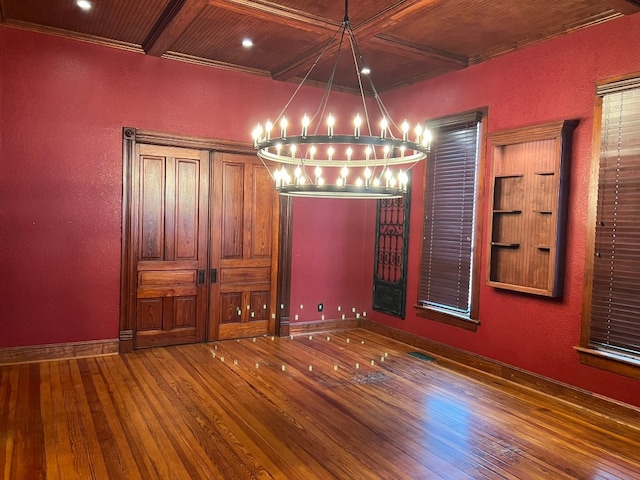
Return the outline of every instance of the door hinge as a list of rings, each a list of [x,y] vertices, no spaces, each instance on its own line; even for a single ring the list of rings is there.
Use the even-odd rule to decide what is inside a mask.
[[[200,284],[204,284],[205,282],[205,270],[198,270],[198,283]]]
[[[217,269],[211,269],[210,276],[211,283],[216,283],[217,281]]]

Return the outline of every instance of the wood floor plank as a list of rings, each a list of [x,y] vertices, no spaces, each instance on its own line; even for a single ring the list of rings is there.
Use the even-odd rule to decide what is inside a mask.
[[[297,383],[296,389],[296,402],[290,400],[285,403],[282,395],[274,394],[273,401],[279,408],[283,409],[308,431],[314,431],[314,440],[318,442],[321,449],[331,445],[339,449],[341,444],[346,442],[354,446],[349,450],[354,460],[361,462],[366,458],[367,462],[378,467],[382,467],[391,474],[400,474],[400,468],[388,459],[393,458],[399,463],[403,463],[397,456],[403,452],[398,451],[392,446],[384,457],[368,446],[372,442],[380,442],[380,438],[373,432],[354,422],[347,412],[342,411],[332,398],[317,392],[315,388],[309,388],[310,384],[317,385],[314,373],[307,375],[307,365],[296,365],[290,361],[287,380]],[[243,360],[241,366],[237,368],[239,372],[243,372],[243,365],[245,370],[250,372],[253,362]],[[275,379],[265,379],[264,391],[273,390],[271,386],[278,383]],[[333,404],[334,415],[327,419],[324,413]],[[260,352],[260,345],[253,345],[244,352]],[[281,369],[267,369],[273,375],[279,375],[282,380]],[[376,478],[376,467],[369,474],[371,478]],[[404,464],[405,473],[410,469],[408,464]],[[291,352],[291,359],[296,357],[295,352]],[[316,361],[316,367],[320,366]],[[307,376],[311,377],[310,381]]]
[[[141,356],[146,352],[143,351],[135,355],[124,357],[124,363],[130,375],[127,379],[127,386],[133,394],[133,401],[138,405],[136,409],[149,435],[143,444],[139,446],[140,454],[145,454],[151,442],[154,452],[153,458],[157,461],[151,462],[156,472],[157,478],[192,478],[192,464],[188,456],[183,458],[184,452],[180,444],[180,434],[171,426],[172,417],[166,418],[158,413],[158,391],[154,391],[152,387],[154,380],[144,367]]]
[[[8,479],[237,479],[474,479],[640,479],[640,430],[487,374],[481,374],[439,358],[427,362],[409,355],[414,348],[368,331],[354,330],[283,338],[267,337],[143,350],[124,355],[0,367],[0,477]]]
[[[158,383],[166,393],[168,398],[174,403],[185,408],[180,417],[198,439],[202,449],[199,450],[201,463],[204,467],[209,456],[227,460],[216,465],[224,478],[270,478],[270,474],[255,459],[250,449],[243,445],[234,434],[228,423],[217,421],[211,422],[207,421],[208,413],[202,405],[206,403],[206,399],[199,395],[197,384],[187,371],[181,368],[180,363],[174,355],[168,355],[176,353],[177,349],[160,351],[156,350],[148,352],[160,361],[161,368],[150,365],[150,371]],[[203,470],[203,476],[211,473]],[[211,425],[215,425],[216,429],[212,429]]]
[[[100,370],[105,382],[109,387],[109,396],[121,425],[126,439],[126,444],[123,449],[128,450],[134,460],[138,472],[143,479],[152,479],[167,478],[170,474],[171,470],[157,443],[156,439],[141,411],[145,408],[140,398],[130,371],[125,364],[126,355],[122,356],[102,358],[100,362]]]

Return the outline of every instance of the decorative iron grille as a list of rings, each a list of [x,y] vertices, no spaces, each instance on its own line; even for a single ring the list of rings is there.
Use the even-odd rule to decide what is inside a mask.
[[[375,251],[373,309],[404,319],[406,307],[406,268],[408,253],[408,240],[410,191],[404,197],[378,200],[377,209],[377,223]]]

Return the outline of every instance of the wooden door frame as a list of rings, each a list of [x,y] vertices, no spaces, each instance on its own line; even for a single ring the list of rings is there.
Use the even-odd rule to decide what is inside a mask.
[[[136,155],[136,144],[142,143],[172,147],[191,148],[226,153],[253,154],[254,150],[251,143],[171,134],[127,127],[123,127],[123,178],[122,211],[121,275],[120,288],[119,339],[119,352],[124,353],[133,351],[133,342],[135,302],[135,289],[134,256],[136,239],[131,230],[132,218],[138,213],[131,211],[132,204],[134,172]],[[291,268],[292,215],[292,201],[287,197],[280,197],[280,218],[279,233],[274,247],[277,255],[277,268],[276,295],[277,299],[275,333],[281,335],[289,335],[289,307]]]

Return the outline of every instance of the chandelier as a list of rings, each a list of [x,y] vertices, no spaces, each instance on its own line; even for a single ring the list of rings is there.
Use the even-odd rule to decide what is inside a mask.
[[[430,149],[431,133],[419,124],[412,128],[405,118],[399,127],[390,116],[373,84],[368,66],[364,61],[357,44],[348,16],[348,0],[345,0],[345,17],[334,38],[340,37],[338,48],[332,71],[315,114],[310,119],[305,113],[297,127],[289,123],[286,113],[287,109],[315,67],[326,52],[331,42],[324,48],[274,121],[266,120],[264,127],[259,123],[252,132],[254,148],[274,181],[276,190],[282,195],[297,196],[349,198],[385,198],[402,197],[407,191],[410,169],[426,157]],[[360,96],[362,101],[362,111],[354,114],[352,126],[346,130],[338,131],[336,118],[330,113],[325,115],[336,69],[345,38],[348,39]],[[365,77],[368,81],[372,95],[379,112],[378,125],[372,126],[363,85]]]

